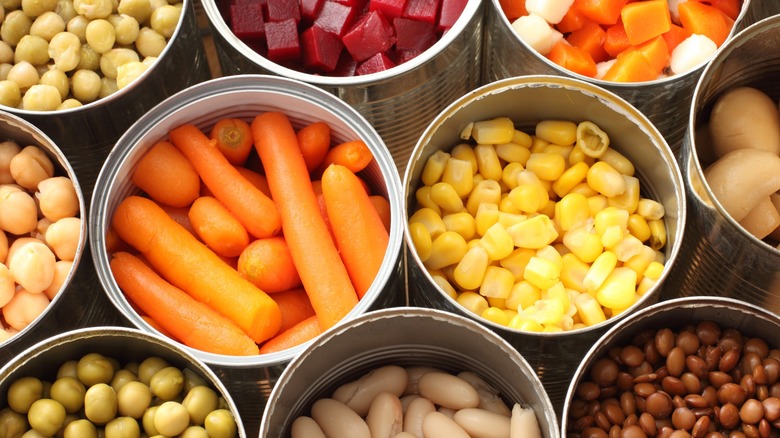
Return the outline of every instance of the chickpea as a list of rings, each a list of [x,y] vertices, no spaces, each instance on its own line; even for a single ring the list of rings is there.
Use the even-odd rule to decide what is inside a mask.
[[[62,97],[59,90],[55,86],[46,84],[36,84],[29,88],[25,93],[22,99],[22,106],[24,110],[45,111],[55,110],[62,102]]]
[[[65,30],[65,20],[56,11],[46,11],[34,20],[31,26],[30,35],[40,37],[49,42],[55,34]]]
[[[28,34],[32,25],[32,20],[21,10],[13,10],[7,14],[0,29],[0,38],[5,42],[11,46],[16,46],[23,36]]]
[[[26,191],[20,190],[13,186],[5,185],[0,188],[0,229],[15,235],[21,235],[29,233],[35,229],[37,225],[37,207],[34,200]]]
[[[82,15],[76,15],[68,21],[66,27],[66,31],[72,33],[77,36],[82,44],[86,42],[86,28],[90,21],[89,19]]]
[[[150,16],[152,12],[151,0],[120,0],[117,10],[119,14],[125,14],[131,16],[139,23],[144,23]]]
[[[39,293],[31,293],[23,289],[19,289],[15,293],[13,298],[2,309],[2,314],[9,326],[16,330],[21,331],[45,311],[49,303],[49,301],[45,294]]]
[[[116,81],[118,89],[122,89],[128,86],[146,72],[148,65],[142,62],[130,62],[125,64],[124,64],[117,67],[117,76]]]
[[[14,63],[25,61],[37,66],[45,64],[49,61],[48,50],[48,42],[43,37],[32,35],[26,35],[21,38],[14,51]]]
[[[10,171],[10,162],[13,157],[21,151],[21,149],[18,144],[14,141],[9,140],[9,141],[0,142],[0,184],[7,184],[15,182]]]
[[[100,76],[94,71],[86,69],[78,70],[73,74],[71,87],[72,89],[73,96],[81,102],[88,103],[97,99],[99,95],[101,87],[101,83]]]
[[[54,171],[54,164],[44,150],[34,145],[28,145],[21,150],[18,154],[11,159],[9,168],[12,175],[17,184],[28,190],[36,190],[39,183],[45,179],[53,177]]]
[[[48,54],[54,62],[56,68],[65,72],[73,70],[77,67],[80,61],[81,47],[82,43],[78,35],[69,31],[64,31],[57,34],[50,40]]]
[[[99,98],[103,98],[108,96],[118,91],[117,83],[115,77],[114,79],[105,77],[101,77],[101,86],[99,94]]]
[[[154,10],[151,15],[150,22],[151,28],[158,32],[166,38],[171,38],[177,26],[180,19],[181,11],[176,6],[170,5],[165,5]]]
[[[7,235],[0,229],[0,263],[5,263],[6,261],[9,249],[9,243]]]
[[[154,428],[161,434],[167,436],[175,436],[180,434],[189,426],[189,415],[185,407],[180,403],[173,401],[166,401],[158,407],[154,415]]]
[[[0,63],[0,80],[7,80],[8,78],[8,74],[13,66],[13,64],[11,63]]]
[[[65,23],[69,22],[71,19],[78,15],[75,9],[71,0],[58,0],[55,12],[62,18]]]
[[[14,49],[7,43],[3,41],[0,41],[0,63],[12,63],[14,59]]]
[[[17,83],[13,81],[9,80],[2,80],[0,83],[0,105],[11,107],[17,107],[21,102],[21,92],[19,87]]]
[[[117,409],[117,397],[115,391],[108,385],[104,383],[98,383],[89,387],[85,395],[84,406],[84,413],[87,419],[98,425],[103,425],[115,418]]]
[[[75,10],[80,14],[91,20],[103,18],[107,18],[113,11],[114,7],[112,0],[74,0],[73,3]]]
[[[50,392],[51,398],[59,402],[64,407],[66,412],[71,414],[79,411],[83,406],[83,402],[86,389],[84,385],[77,378],[67,376],[53,381]]]
[[[27,414],[31,406],[34,402],[43,398],[43,383],[39,378],[28,376],[17,379],[9,386],[7,396],[8,406],[16,412],[24,414]]]
[[[78,379],[88,387],[94,386],[98,384],[106,384],[111,381],[114,373],[114,365],[110,359],[98,353],[88,353],[81,357],[78,362],[77,371]]]
[[[106,423],[105,430],[105,438],[136,438],[140,437],[140,428],[137,421],[135,419],[128,417],[118,417]]]
[[[125,385],[131,382],[137,381],[137,377],[134,372],[126,368],[122,368],[115,372],[110,384],[118,394]]]
[[[10,302],[14,295],[16,290],[16,284],[8,268],[5,264],[0,263],[0,307],[5,306],[9,302]]]
[[[77,70],[86,69],[84,70],[98,71],[100,67],[100,62],[101,54],[97,52],[90,46],[86,44],[82,44],[80,51],[80,58],[78,66],[76,68]]]
[[[32,86],[39,83],[40,76],[35,66],[26,61],[22,61],[13,65],[8,72],[7,79],[16,83],[21,91],[25,91]]]
[[[55,263],[55,270],[54,277],[49,287],[44,290],[44,294],[51,300],[53,300],[63,287],[69,276],[73,266],[73,261],[60,260]]]
[[[51,249],[42,242],[35,239],[38,242],[27,242],[21,245],[13,254],[9,259],[8,267],[12,276],[16,282],[30,293],[41,293],[53,282],[56,260],[55,256]]]
[[[172,366],[168,366],[157,371],[151,378],[149,385],[153,394],[162,400],[167,401],[176,399],[182,391],[184,383],[184,377],[183,373],[179,368]]]
[[[82,103],[75,99],[71,98],[64,100],[61,105],[56,109],[59,110],[66,110],[76,108],[83,106]]]
[[[77,216],[79,212],[79,201],[77,192],[72,180],[64,176],[54,176],[40,181],[36,195],[42,215],[46,218],[55,222],[63,218]]]
[[[233,417],[229,410],[225,409],[218,409],[208,414],[204,422],[204,426],[210,437],[217,438],[234,438],[237,432],[237,426]]]
[[[85,35],[88,44],[97,52],[101,54],[113,48],[116,39],[116,35],[114,27],[107,19],[94,19],[87,26]]]
[[[63,438],[98,438],[98,432],[96,426],[86,419],[79,419],[68,424],[65,428],[63,434]]]
[[[117,67],[127,63],[140,60],[138,53],[131,49],[123,48],[114,48],[103,54],[100,60],[100,69],[104,76],[113,79],[117,79]]]
[[[151,56],[158,57],[166,47],[166,41],[164,36],[150,27],[144,27],[139,30],[139,33],[135,42],[135,46],[138,52],[142,56]]]
[[[140,29],[139,23],[131,16],[124,14],[120,15],[116,14],[109,17],[109,22],[114,26],[115,30],[116,42],[122,45],[129,45],[135,42]]]
[[[180,438],[208,438],[209,436],[207,431],[203,427],[199,426],[189,426],[180,436]]]
[[[58,92],[61,100],[67,99],[70,89],[69,79],[65,73],[57,69],[51,69],[42,75],[40,79],[40,85],[48,85],[54,87]]]
[[[54,222],[48,229],[45,238],[46,243],[60,260],[70,261],[74,261],[77,252],[79,243],[82,223],[81,219],[76,217],[67,217]]]
[[[28,420],[32,428],[45,436],[52,436],[63,426],[66,414],[65,408],[57,401],[50,399],[41,399],[36,401],[32,404],[28,413]]]
[[[29,428],[26,417],[24,415],[14,411],[10,408],[7,408],[0,410],[0,436],[9,437],[21,436]]]
[[[38,17],[46,12],[55,11],[57,4],[57,0],[21,0],[21,8],[24,13],[29,17]]]

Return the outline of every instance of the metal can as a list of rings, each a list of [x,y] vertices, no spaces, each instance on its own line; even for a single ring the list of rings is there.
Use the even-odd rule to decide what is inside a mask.
[[[420,134],[437,112],[458,97],[479,85],[481,80],[482,38],[484,8],[482,0],[468,0],[465,9],[452,28],[445,33],[441,39],[423,53],[411,60],[385,71],[362,76],[336,77],[304,73],[273,63],[236,37],[227,24],[220,10],[220,0],[203,0],[203,6],[209,21],[223,74],[227,75],[253,73],[272,74],[299,80],[319,87],[337,96],[353,107],[369,121],[382,137],[401,174],[412,148]]]
[[[696,128],[708,121],[714,100],[728,88],[740,86],[752,86],[764,91],[776,101],[780,96],[780,85],[777,80],[780,70],[780,54],[776,49],[780,43],[780,16],[774,16],[757,22],[738,34],[721,49],[704,71],[694,93],[692,105],[689,112],[689,128],[683,144],[681,164],[687,197],[689,217],[686,227],[686,240],[681,249],[680,261],[668,279],[670,288],[664,290],[664,297],[699,295],[716,295],[744,300],[776,312],[780,311],[780,250],[757,238],[748,232],[724,210],[723,206],[718,202],[704,176],[705,158],[712,155],[710,150],[696,140]]]
[[[680,172],[672,152],[657,129],[635,108],[617,96],[594,85],[571,78],[556,76],[528,76],[502,80],[484,86],[454,102],[438,116],[423,134],[416,146],[404,176],[405,228],[408,251],[407,268],[410,302],[414,305],[437,308],[468,316],[490,327],[521,352],[538,373],[556,408],[560,412],[565,391],[575,366],[594,341],[618,320],[638,309],[656,301],[670,267],[675,263],[681,243],[685,221],[685,199]],[[426,159],[438,150],[447,150],[461,142],[460,133],[468,123],[496,117],[510,117],[518,129],[531,129],[541,120],[592,121],[610,135],[610,145],[627,157],[634,165],[644,191],[652,198],[663,204],[666,212],[665,221],[668,237],[665,249],[665,268],[659,281],[629,309],[601,323],[586,328],[555,333],[519,331],[491,322],[467,310],[436,283],[416,252],[407,222],[417,206],[416,193]]]
[[[409,307],[407,308],[385,309],[369,312],[325,333],[292,361],[272,392],[269,405],[263,415],[259,437],[288,436],[292,422],[298,415],[306,415],[313,403],[319,398],[328,397],[340,385],[356,379],[374,369],[385,365],[434,367],[449,372],[473,371],[500,392],[502,398],[507,402],[520,403],[533,409],[543,437],[548,438],[558,437],[558,423],[550,401],[534,371],[521,354],[494,333],[471,320],[453,314],[432,309]]]

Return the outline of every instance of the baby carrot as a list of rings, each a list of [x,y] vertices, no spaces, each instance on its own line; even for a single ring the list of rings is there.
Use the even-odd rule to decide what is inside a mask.
[[[256,187],[262,191],[267,197],[271,198],[270,190],[269,190],[267,181],[264,175],[248,168],[241,166],[236,166],[236,168],[242,176],[243,176],[251,183]]]
[[[384,225],[386,230],[389,232],[391,225],[391,208],[388,200],[384,197],[380,195],[371,195],[369,198],[377,211]]]
[[[277,335],[263,344],[259,349],[260,354],[267,354],[282,351],[304,343],[312,339],[321,334],[323,330],[316,316],[312,316],[302,321],[291,328]]]
[[[272,195],[277,202],[286,240],[296,267],[323,329],[330,328],[345,316],[358,302],[357,295],[320,212],[305,162],[298,146],[296,134],[287,116],[278,112],[266,112],[255,117],[251,125],[255,146],[263,165]]]
[[[238,165],[242,165],[246,160],[252,149],[252,141],[250,128],[248,123],[240,119],[234,118],[225,118],[217,121],[211,129],[209,137],[216,140],[216,146],[223,154],[231,164]]]
[[[272,298],[276,301],[280,308],[282,317],[282,322],[279,330],[280,334],[303,320],[315,315],[314,310],[308,297],[305,290],[301,287],[291,289],[273,294]]]
[[[364,296],[373,282],[384,259],[388,244],[389,236],[382,220],[357,176],[346,167],[334,164],[327,168],[322,176],[324,198],[328,215],[339,252],[357,292],[360,297]]]
[[[160,207],[173,219],[191,233],[195,235],[195,231],[190,220],[189,215],[189,207],[172,207],[161,204],[160,203]]]
[[[161,203],[177,207],[183,207],[189,205],[199,195],[200,187],[200,178],[194,167],[180,151],[172,144],[166,141],[161,141],[152,146],[141,158],[131,177],[134,184],[149,195],[154,200]]]
[[[258,238],[271,236],[276,234],[282,229],[278,211],[274,202],[239,173],[216,148],[215,141],[210,139],[194,125],[186,124],[173,129],[169,134],[170,138],[174,145],[181,150],[190,161],[211,193],[227,207],[245,227],[250,234]]]
[[[202,196],[195,200],[190,207],[188,216],[193,228],[202,241],[215,252],[224,257],[238,257],[251,241],[246,230],[243,226],[223,204],[214,197]]]
[[[301,286],[301,281],[295,266],[285,239],[281,235],[268,238],[255,240],[243,249],[238,258],[237,269],[242,276],[267,293],[275,293]]]
[[[355,174],[367,167],[373,159],[373,155],[367,145],[361,140],[352,140],[334,146],[330,148],[319,168],[320,175],[330,164],[337,164],[345,166]]]
[[[317,168],[323,161],[330,147],[331,140],[330,135],[330,128],[327,123],[320,121],[306,126],[300,129],[297,133],[297,137],[300,149],[306,163],[307,167],[310,172]]]
[[[247,355],[258,354],[258,346],[238,326],[206,305],[197,301],[180,289],[167,282],[136,256],[126,252],[120,252],[115,254],[110,263],[110,268],[118,284],[128,298],[134,303],[164,330],[187,346],[211,353],[233,355]]]
[[[281,318],[278,306],[268,295],[243,278],[217,255],[175,221],[153,201],[139,196],[129,196],[118,205],[111,221],[120,237],[142,254],[162,277],[197,300],[209,306],[234,322],[257,343],[261,342],[275,335],[280,325]]]

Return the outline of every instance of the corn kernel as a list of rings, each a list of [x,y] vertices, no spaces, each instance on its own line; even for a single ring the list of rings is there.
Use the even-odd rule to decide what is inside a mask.
[[[477,315],[481,315],[489,306],[487,300],[482,296],[475,292],[468,291],[458,294],[456,301],[467,310]]]
[[[604,251],[592,263],[583,281],[587,292],[589,293],[593,293],[597,291],[616,268],[617,264],[617,257],[612,251]],[[613,306],[605,306],[609,308]]]
[[[615,253],[619,262],[626,262],[635,256],[641,253],[645,245],[631,234],[626,234],[617,244],[609,248],[613,252]]]
[[[602,308],[598,301],[592,296],[586,293],[584,293],[577,296],[574,302],[577,309],[577,313],[582,323],[589,327],[600,323],[606,321],[606,317]]]
[[[541,291],[541,300],[559,300],[564,310],[564,314],[568,313],[571,303],[568,292],[561,282],[559,281],[549,288]]]
[[[509,256],[502,258],[499,262],[500,266],[504,267],[512,272],[516,281],[522,280],[524,275],[524,271],[527,264],[531,257],[535,256],[536,252],[532,249],[526,248],[516,248]]]
[[[530,150],[527,148],[515,143],[502,143],[495,146],[497,156],[502,160],[508,163],[516,163],[525,166],[531,154]]]
[[[507,187],[510,190],[518,186],[517,176],[520,171],[525,170],[522,164],[518,162],[510,162],[503,168],[502,173],[502,177],[501,182],[503,182]]]
[[[541,299],[541,290],[526,280],[522,280],[515,283],[513,286],[509,296],[505,300],[505,304],[508,309],[523,309],[531,306],[537,301]]]
[[[543,208],[538,211],[538,214],[545,215],[550,218],[553,218],[555,215],[555,210],[557,202],[551,199],[549,199]],[[554,227],[555,225],[557,233],[560,235],[562,230],[560,228],[557,223],[553,221]]]
[[[467,251],[474,247],[475,246],[482,246],[481,239],[479,238],[471,238],[473,239],[467,241]]]
[[[519,215],[524,212],[514,204],[512,200],[508,195],[508,193],[503,193],[501,200],[498,207],[500,212]]]
[[[466,251],[465,255],[457,264],[453,272],[453,276],[456,284],[465,290],[476,290],[481,284],[485,275],[489,262],[487,250],[480,246],[474,246]]]
[[[557,180],[553,182],[552,189],[561,198],[567,194],[577,185],[584,181],[587,175],[588,165],[583,162],[579,162],[571,166],[563,172],[563,173]]]
[[[570,145],[574,144],[577,138],[577,124],[571,121],[559,120],[544,120],[537,123],[535,129],[535,135],[540,138],[551,143],[562,145]]]
[[[446,183],[452,186],[459,197],[464,198],[470,194],[473,188],[473,179],[472,164],[466,161],[450,157],[445,165],[443,175],[442,173],[441,182]]]
[[[568,163],[568,159],[573,149],[573,146],[560,145],[556,144],[550,144],[543,149],[543,153],[554,154],[562,156],[564,159],[564,164]]]
[[[561,242],[557,242],[552,245],[558,252],[561,256],[571,253],[571,252],[562,242],[562,237],[560,238]]]
[[[486,297],[487,300],[490,307],[496,307],[500,309],[505,309],[506,305],[505,304],[506,299],[500,298]]]
[[[507,326],[509,323],[509,318],[502,309],[495,307],[488,307],[480,316],[484,319],[493,323],[503,326]]]
[[[514,122],[507,117],[499,117],[494,119],[478,121],[474,123],[471,133],[471,137],[479,144],[493,144],[508,143],[512,141],[515,133]]]
[[[636,212],[647,220],[656,220],[660,219],[664,216],[665,212],[664,206],[658,202],[654,200],[645,198],[641,198],[638,203],[638,206]]]
[[[472,134],[474,127],[475,122],[468,122],[461,131],[459,137],[463,140],[468,140],[472,138]]]
[[[497,204],[488,203],[484,203],[480,205],[475,217],[475,223],[477,234],[481,236],[485,234],[489,228],[498,222],[500,212]]]
[[[520,130],[515,130],[512,141],[512,143],[517,144],[525,148],[530,149],[533,141],[532,136],[525,132]]]
[[[442,217],[442,220],[447,231],[454,231],[464,237],[464,239],[468,241],[474,237],[476,233],[476,225],[475,218],[466,212],[448,214]]]
[[[533,256],[528,262],[524,271],[524,279],[540,289],[547,289],[560,281],[560,268],[552,261],[537,256]]]
[[[508,228],[510,226],[524,221],[528,218],[526,215],[509,213],[507,212],[499,211],[498,216],[498,223],[501,224],[504,228]]]
[[[663,264],[656,261],[652,261],[654,262],[649,263],[647,267],[643,273],[643,277],[650,278],[654,280],[659,280],[665,266]]]
[[[552,246],[548,245],[541,248],[536,251],[535,256],[546,259],[552,262],[556,265],[559,270],[563,267],[562,257],[556,249]]]
[[[477,172],[473,176],[473,186],[476,187],[480,182],[484,180],[484,177]],[[476,165],[473,169],[477,169]]]
[[[568,309],[565,314],[572,319],[573,324],[575,319],[579,322],[579,318],[577,316],[577,309],[575,305],[574,301],[581,293],[573,289],[565,288],[569,304]]]
[[[478,171],[476,156],[474,152],[473,146],[467,143],[460,143],[453,148],[450,152],[451,158],[452,158],[468,162],[471,165],[472,175],[476,174]]]
[[[554,217],[556,222],[562,231],[567,231],[576,226],[584,224],[588,220],[589,216],[588,200],[584,195],[577,193],[571,193],[566,195],[555,204],[555,210]]]
[[[535,321],[526,318],[522,315],[518,314],[509,323],[508,327],[517,330],[527,332],[542,332],[544,328],[542,325]]]
[[[586,179],[589,186],[598,192],[606,196],[607,198],[621,194],[626,191],[626,182],[623,175],[606,162],[602,161],[598,161],[589,168]]]
[[[451,154],[441,150],[437,150],[427,159],[421,175],[421,181],[427,186],[431,186],[436,183],[439,182],[444,171],[445,165]]]
[[[543,325],[549,324],[554,325],[559,323],[564,316],[565,310],[561,302],[553,299],[541,299],[534,303],[532,307],[523,310],[527,317]]]
[[[432,239],[436,239],[440,234],[446,231],[446,227],[440,215],[434,210],[426,207],[416,210],[409,219],[409,224],[420,223],[426,227]]]
[[[578,184],[573,187],[568,193],[579,193],[589,198],[595,196],[599,195],[599,193],[591,187],[590,187],[585,180],[584,182]]]
[[[481,242],[491,260],[500,260],[510,255],[514,249],[513,239],[509,232],[499,223],[494,223],[484,234],[481,238]]]
[[[607,198],[603,195],[599,194],[597,194],[588,197],[589,214],[594,217],[600,211],[608,207],[608,202]]]
[[[612,207],[607,207],[594,215],[594,228],[597,234],[602,235],[610,226],[617,226],[622,231],[627,231],[627,227],[629,215],[627,211]]]
[[[441,208],[443,212],[458,212],[464,209],[463,202],[452,185],[444,182],[440,182],[431,186],[431,191],[430,195],[431,199]]]
[[[599,160],[610,164],[615,169],[622,174],[628,176],[634,176],[635,170],[633,163],[629,159],[611,147],[608,147],[599,158]]]
[[[570,152],[568,160],[570,165],[573,165],[581,162],[586,164],[586,165],[590,166],[596,162],[596,158],[592,157],[586,155],[582,149],[576,147]]]
[[[564,331],[565,330],[557,325],[545,324],[547,325],[543,325],[543,329],[542,332],[545,333],[559,333]]]
[[[526,169],[532,171],[539,179],[547,181],[555,181],[562,175],[566,168],[566,161],[560,154],[538,153],[532,153],[527,161],[525,165]]]
[[[409,223],[409,233],[416,252],[421,262],[425,262],[430,257],[432,250],[432,239],[430,233],[425,225],[420,222]]]
[[[493,180],[485,179],[475,184],[473,189],[466,202],[466,208],[469,213],[473,215],[477,215],[477,210],[482,203],[489,203],[498,205],[501,199],[501,189],[499,183]]]
[[[522,184],[509,191],[508,196],[509,199],[515,207],[517,207],[518,211],[526,213],[534,213],[544,208],[549,200],[549,195],[540,184]]]
[[[577,125],[576,134],[576,145],[578,149],[582,150],[584,154],[590,157],[598,158],[604,154],[608,147],[610,142],[608,135],[595,124],[588,121],[583,121]]]
[[[479,290],[480,295],[487,297],[500,298],[506,298],[510,295],[514,282],[514,278],[511,272],[506,269],[496,266],[491,265],[488,266],[483,280]]]
[[[638,207],[640,196],[640,183],[637,178],[630,176],[623,175],[626,189],[623,193],[615,196],[608,197],[608,205],[625,210],[630,214],[635,212]]]
[[[515,247],[523,248],[538,249],[550,244],[555,241],[558,235],[552,220],[546,215],[537,215],[517,224],[510,226],[507,230],[512,238]]]
[[[566,247],[581,260],[586,263],[592,263],[604,250],[600,236],[590,230],[589,226],[582,226],[573,228],[566,232],[563,237],[563,242]]]
[[[478,173],[482,175],[485,179],[499,181],[502,175],[502,167],[494,146],[491,144],[478,144],[474,149],[477,160],[478,169]]]
[[[445,275],[439,271],[431,271],[430,273],[434,283],[437,286],[446,294],[452,298],[453,300],[457,298],[458,293],[455,289],[451,284]]]
[[[623,267],[616,267],[609,275],[596,292],[596,298],[602,306],[612,309],[625,309],[631,306],[635,301],[635,292],[637,279],[636,274],[633,270]]]
[[[429,269],[440,269],[452,264],[459,262],[465,254],[467,249],[467,244],[464,238],[456,232],[450,231],[445,231],[432,241],[431,255],[423,264]]]
[[[651,235],[649,241],[649,246],[655,250],[659,250],[665,246],[667,239],[667,235],[664,221],[662,218],[657,220],[648,220],[648,225],[651,231]]]
[[[551,143],[538,137],[534,135],[532,138],[532,143],[529,149],[531,153],[540,153]]]
[[[560,279],[563,284],[566,288],[580,292],[586,292],[586,289],[584,285],[584,279],[590,266],[581,260],[573,253],[572,253],[562,255],[562,265]]]
[[[607,249],[611,250],[622,240],[624,235],[624,231],[617,225],[611,225],[607,227],[601,235],[602,246]]]
[[[638,214],[634,213],[629,216],[628,223],[627,227],[628,227],[629,232],[643,242],[647,241],[651,235],[650,229],[645,218]]]
[[[638,253],[623,263],[623,266],[631,269],[635,271],[640,279],[651,262],[655,261],[655,251],[647,245],[642,245],[642,246]]]

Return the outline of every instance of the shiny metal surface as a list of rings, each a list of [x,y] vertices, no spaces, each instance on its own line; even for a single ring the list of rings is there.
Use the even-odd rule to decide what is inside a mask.
[[[665,251],[667,267],[675,264],[682,240],[686,214],[686,207],[681,174],[672,152],[657,129],[638,111],[614,94],[586,82],[559,76],[527,76],[499,81],[482,87],[456,101],[441,113],[423,134],[414,150],[404,177],[405,219],[416,210],[415,194],[426,159],[437,150],[448,150],[458,143],[461,130],[469,122],[508,115],[520,129],[532,127],[539,121],[547,119],[589,120],[601,127],[610,137],[610,146],[621,152],[634,163],[644,196],[655,199],[664,205],[668,239]],[[521,352],[536,370],[559,413],[573,369],[594,341],[618,320],[638,309],[656,301],[670,269],[665,269],[659,283],[622,315],[587,329],[559,333],[531,333],[514,330],[492,323],[466,311],[435,284],[414,251],[407,223],[405,229],[408,250],[407,269],[410,301],[412,305],[442,309],[467,316],[490,327]]]
[[[259,438],[289,436],[290,425],[297,416],[307,413],[314,401],[331,394],[339,385],[353,380],[375,368],[386,365],[437,367],[449,372],[474,371],[499,391],[507,403],[519,402],[534,408],[543,438],[558,438],[558,423],[549,398],[536,375],[523,356],[497,335],[471,320],[453,314],[432,309],[403,308],[379,310],[367,313],[325,333],[291,362],[271,394],[271,403],[263,415]]]
[[[363,76],[345,77],[333,77],[303,73],[272,63],[241,41],[232,33],[220,12],[218,0],[201,0],[208,18],[223,73],[227,75],[254,73],[279,75],[315,85],[335,95],[353,107],[365,117],[384,139],[400,173],[404,170],[410,153],[419,136],[435,115],[449,103],[478,86],[481,80],[482,43],[484,6],[482,0],[469,0],[463,13],[452,28],[433,46],[417,57],[388,71]]]
[[[700,159],[709,153],[696,143],[694,128],[708,121],[713,102],[724,91],[733,86],[751,85],[764,91],[777,101],[780,96],[780,50],[780,14],[754,24],[730,40],[709,64],[696,88],[689,114],[691,125],[683,144],[681,162],[688,205],[688,222],[686,226],[686,239],[681,250],[680,258],[668,280],[670,288],[664,290],[664,298],[695,295],[714,295],[741,299],[780,313],[780,251],[751,235],[728,215],[714,196],[703,175],[707,164]]]

